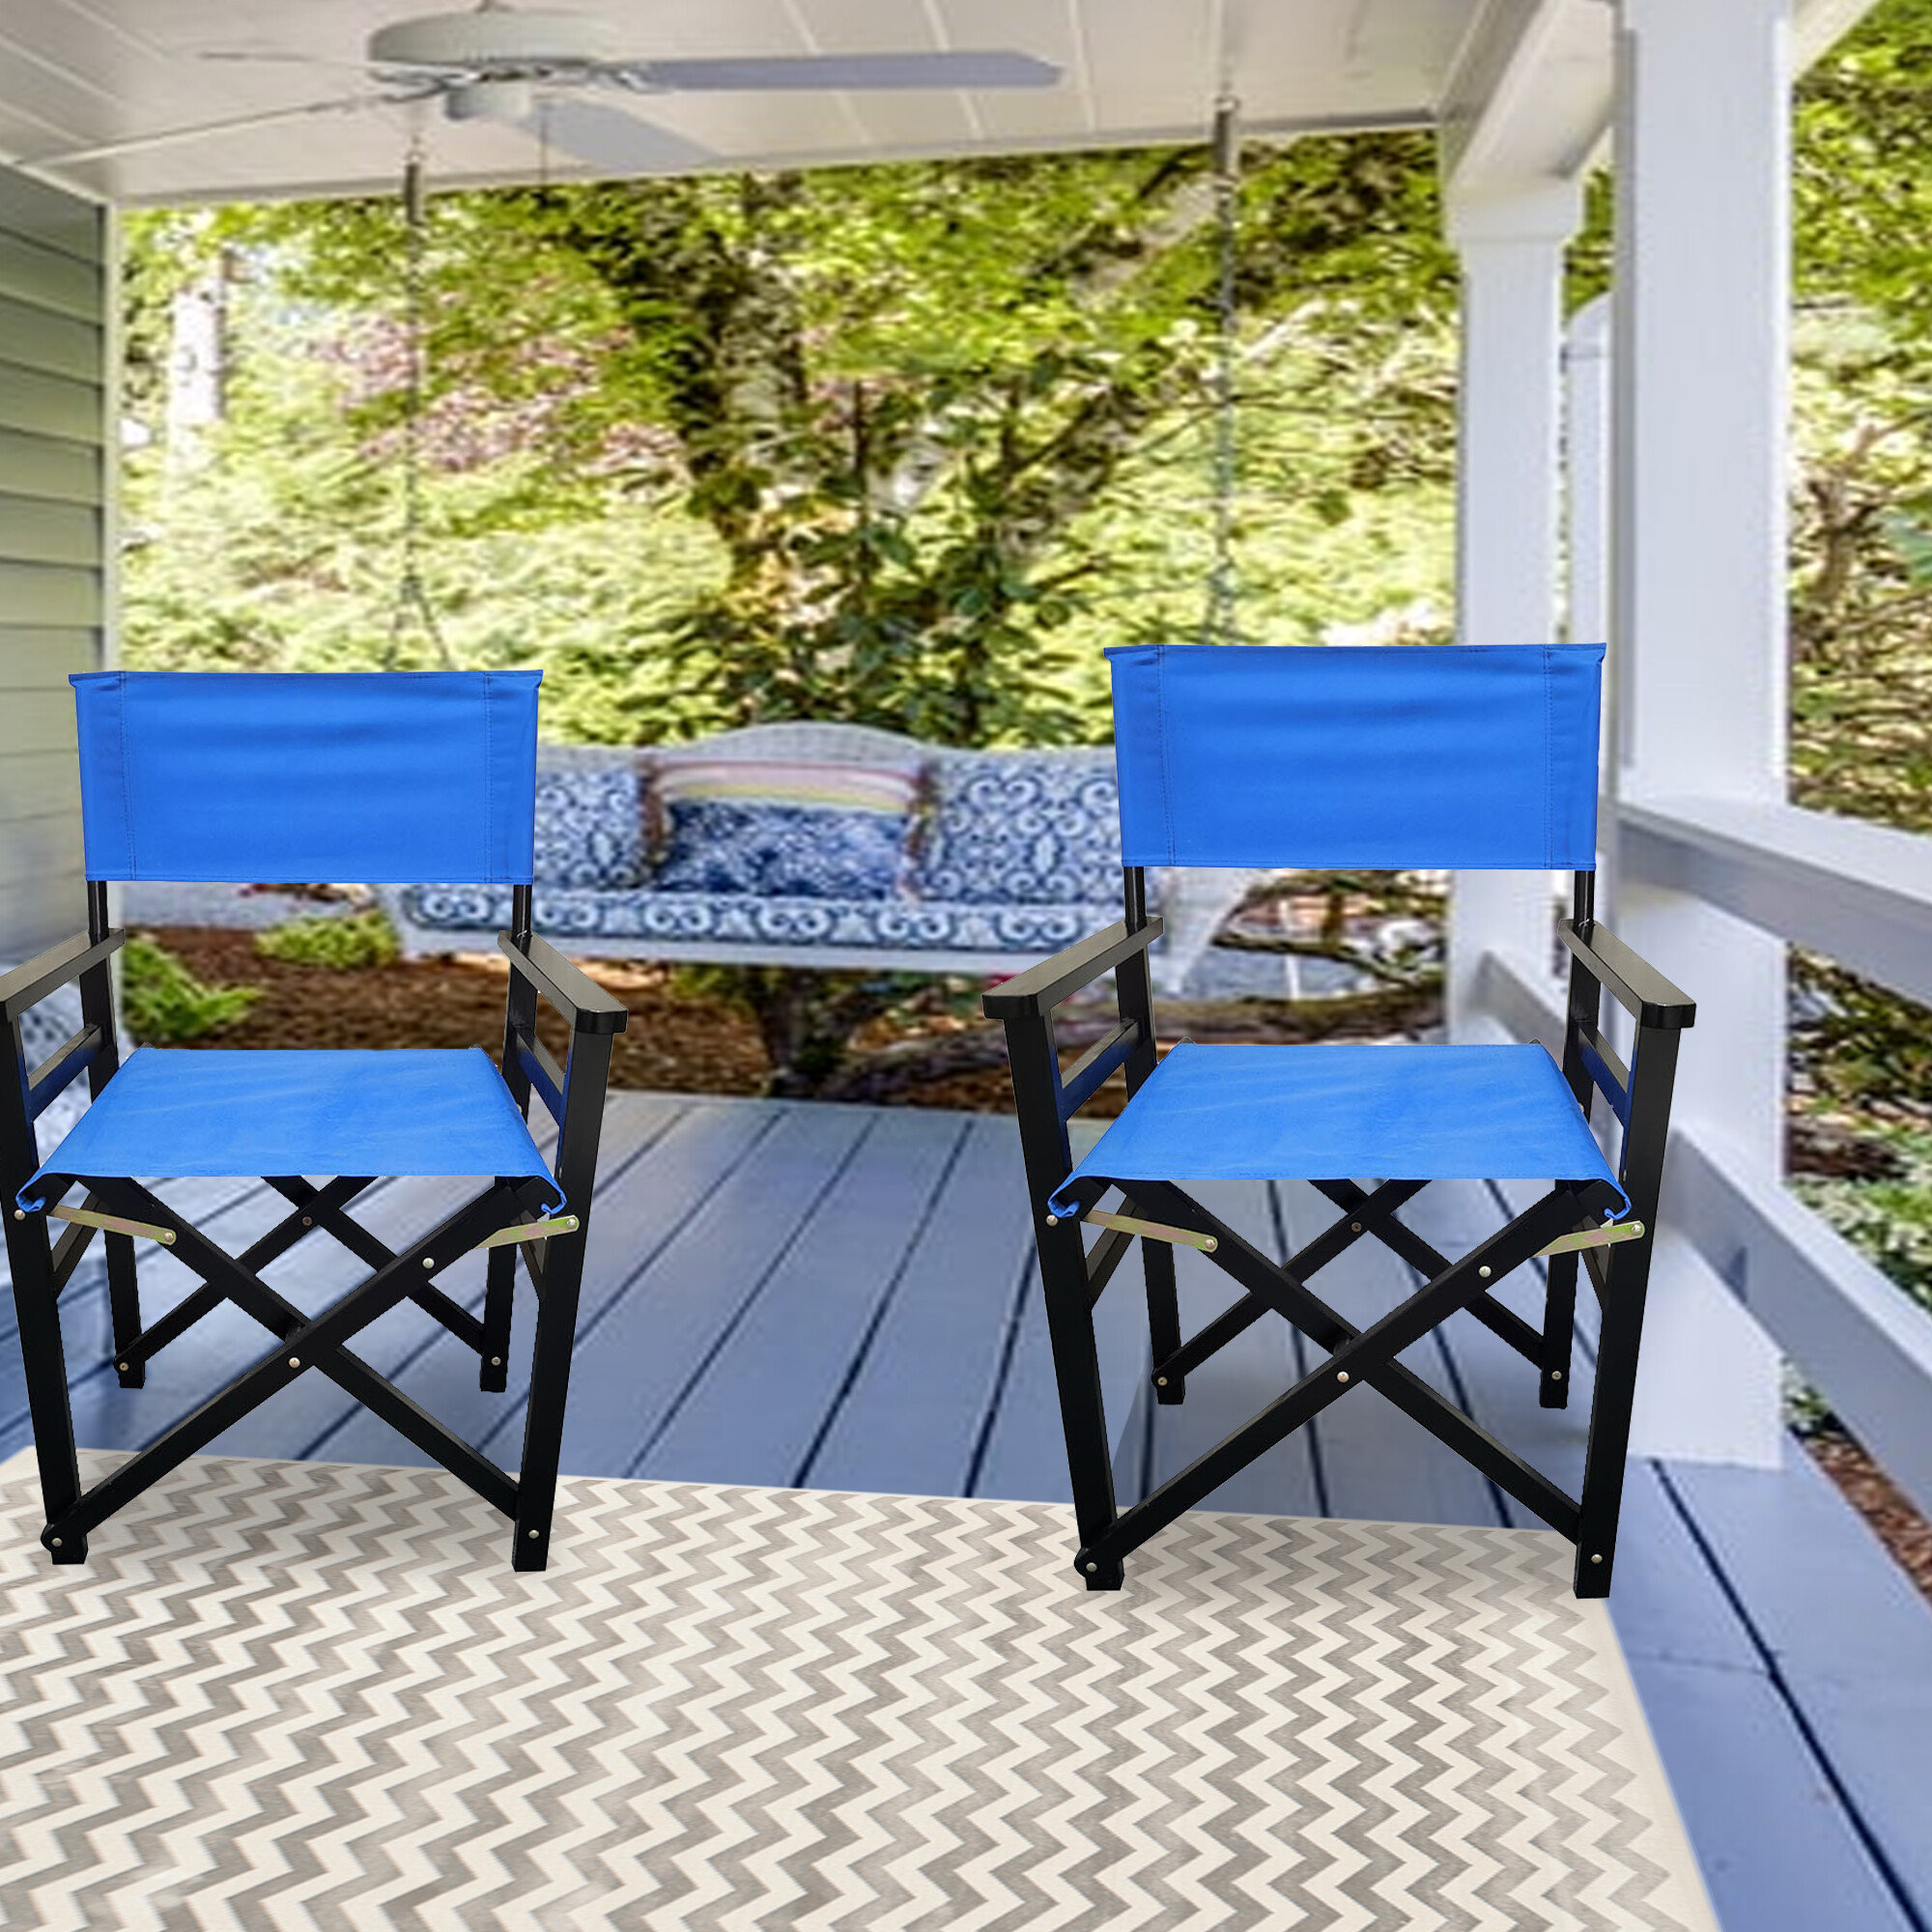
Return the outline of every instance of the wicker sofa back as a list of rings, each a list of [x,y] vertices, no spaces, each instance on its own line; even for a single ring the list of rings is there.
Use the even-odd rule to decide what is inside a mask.
[[[985,974],[1015,972],[1120,917],[1120,840],[1113,754],[1109,748],[980,753],[939,748],[868,727],[794,722],[723,733],[675,754],[625,748],[545,747],[540,756],[534,915],[536,929],[567,952],[592,956]],[[921,799],[899,876],[882,895],[841,896],[816,894],[795,869],[785,893],[665,889],[654,883],[664,828],[653,809],[654,782],[681,757],[742,765],[918,772]],[[430,885],[383,889],[382,895],[410,954],[489,949],[509,916],[508,889]]]

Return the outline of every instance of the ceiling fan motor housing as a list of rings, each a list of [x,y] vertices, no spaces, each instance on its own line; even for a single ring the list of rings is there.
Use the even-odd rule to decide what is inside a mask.
[[[588,15],[557,12],[519,11],[487,6],[479,11],[425,16],[391,24],[375,32],[368,42],[367,55],[371,66],[399,69],[426,69],[507,78],[609,62],[618,57],[614,38],[606,23]]]

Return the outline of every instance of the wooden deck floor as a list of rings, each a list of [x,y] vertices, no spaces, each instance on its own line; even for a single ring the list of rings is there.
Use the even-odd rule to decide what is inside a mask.
[[[578,1473],[1065,1500],[1064,1459],[1010,1120],[918,1112],[625,1094],[611,1102],[563,1464]],[[1808,1458],[1795,1449],[1781,1474],[1642,1462],[1632,1466],[1612,1612],[1726,1932],[1932,1932],[1932,1614]],[[1522,1521],[1515,1505],[1370,1391],[1346,1401],[1223,1490],[1216,1506],[1264,1512],[1492,1524]],[[1131,1268],[1103,1300],[1103,1368],[1123,1495],[1139,1494],[1281,1390],[1306,1359],[1286,1324],[1264,1321],[1195,1376],[1179,1410],[1145,1402],[1146,1336]],[[99,1261],[91,1255],[63,1302],[77,1430],[83,1444],[128,1448],[149,1441],[261,1351],[261,1329],[232,1309],[209,1318],[154,1362],[142,1392],[116,1386]],[[1525,1365],[1464,1316],[1406,1359],[1574,1491],[1579,1476],[1582,1412],[1541,1410]],[[506,1465],[520,1450],[521,1397],[477,1393],[474,1357],[408,1307],[365,1332],[357,1350]],[[213,1445],[236,1454],[412,1463],[420,1455],[319,1377],[307,1377]],[[1267,1251],[1288,1253],[1333,1211],[1298,1183],[1222,1187],[1210,1204]],[[233,1252],[287,1210],[262,1186],[185,1181],[166,1190]],[[1411,1290],[1412,1276],[1367,1243],[1319,1278],[1325,1296],[1361,1321]],[[1432,1187],[1406,1217],[1454,1252],[1501,1220],[1499,1200],[1464,1185]],[[271,1277],[296,1301],[318,1307],[359,1276],[351,1257],[317,1239],[276,1264]],[[418,1233],[452,1184],[396,1181],[373,1190],[356,1210],[380,1235]],[[0,1457],[29,1440],[20,1365],[11,1342],[0,1357]],[[1189,1328],[1230,1297],[1211,1263],[1182,1252],[1183,1319]],[[140,1269],[149,1320],[190,1281],[173,1258],[151,1249]],[[479,1305],[483,1271],[475,1260],[443,1279],[455,1297]],[[528,1297],[522,1299],[514,1363],[528,1350]]]

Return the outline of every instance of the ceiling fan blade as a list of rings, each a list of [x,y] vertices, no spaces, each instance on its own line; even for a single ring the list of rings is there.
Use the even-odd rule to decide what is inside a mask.
[[[403,94],[378,94],[345,97],[167,129],[29,158],[23,165],[34,167],[55,167],[106,158],[330,114],[346,114],[407,103],[432,96],[440,90],[430,88]]]
[[[250,65],[282,65],[326,68],[337,71],[361,72],[365,71],[363,64],[282,49],[213,48],[195,50],[192,57],[197,60],[213,63]]]
[[[525,130],[577,158],[620,176],[673,172],[707,164],[718,159],[713,151],[667,129],[635,119],[622,111],[570,96],[545,99],[521,125]]]
[[[667,60],[628,63],[621,71],[642,88],[691,92],[732,91],[985,89],[1048,87],[1059,83],[1063,71],[1049,63],[1014,50],[985,50]]]

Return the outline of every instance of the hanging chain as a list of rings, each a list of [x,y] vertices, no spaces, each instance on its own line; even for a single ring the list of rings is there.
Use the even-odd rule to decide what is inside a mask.
[[[442,667],[451,668],[453,662],[421,575],[423,513],[421,480],[421,431],[426,390],[426,331],[425,270],[427,213],[423,149],[419,137],[410,148],[403,176],[403,208],[406,229],[404,280],[407,345],[407,363],[403,439],[403,506],[402,563],[388,641],[382,665],[385,670],[395,669],[405,635],[412,619],[428,637]]]
[[[1218,338],[1212,384],[1215,411],[1212,465],[1213,557],[1201,631],[1203,643],[1238,643],[1235,550],[1235,517],[1237,466],[1236,383],[1238,316],[1236,306],[1237,206],[1241,157],[1237,101],[1226,95],[1215,102],[1212,136],[1212,157],[1218,249]]]

